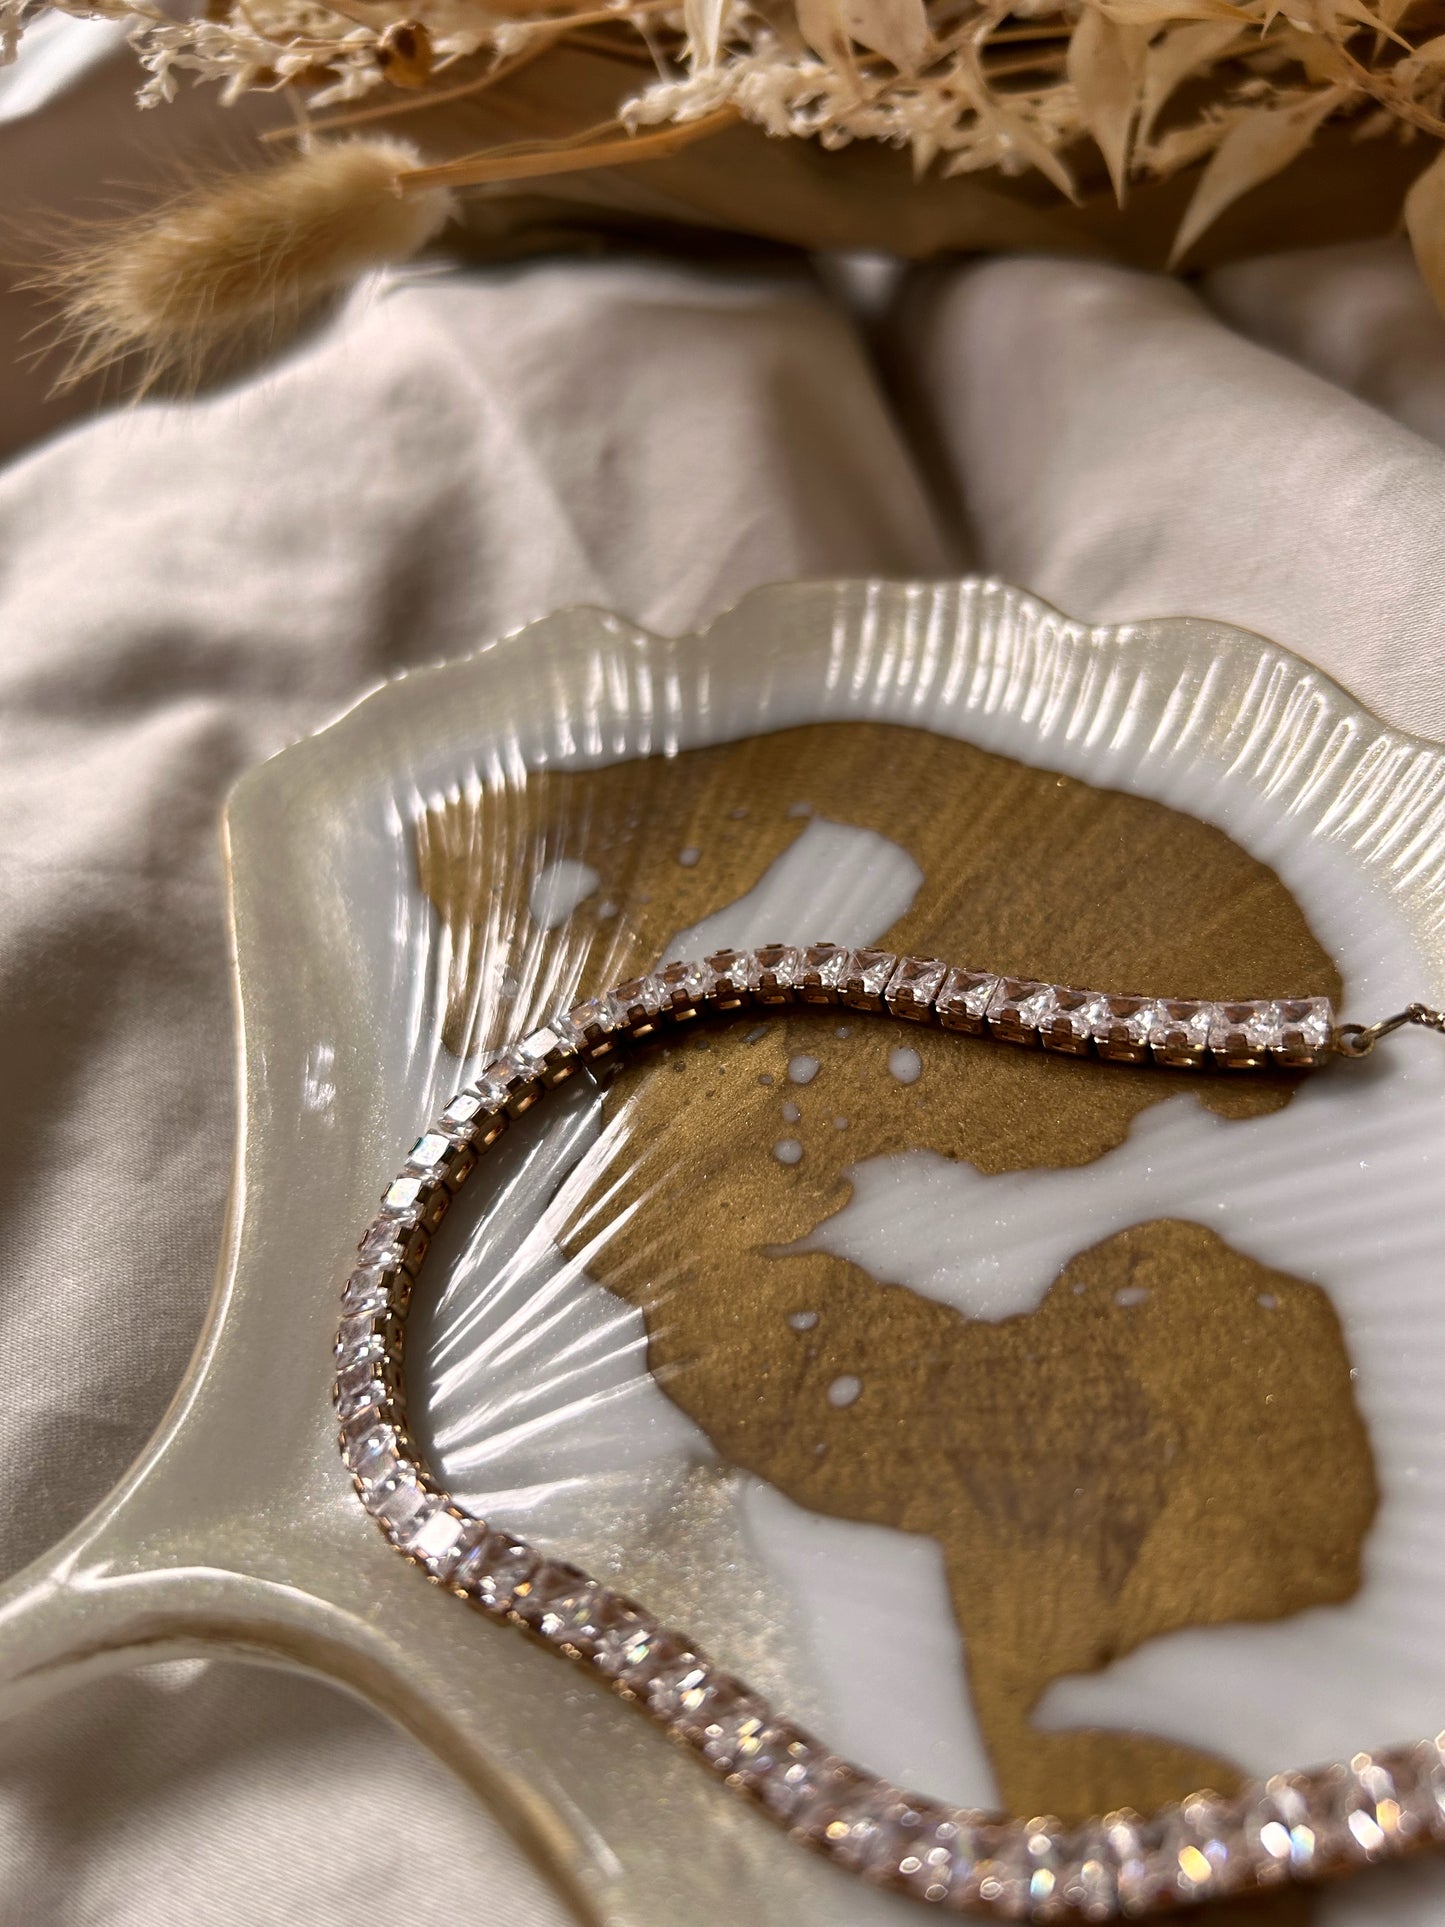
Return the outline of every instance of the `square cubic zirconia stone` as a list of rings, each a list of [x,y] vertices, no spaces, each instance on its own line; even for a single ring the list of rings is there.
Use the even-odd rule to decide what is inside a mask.
[[[646,1615],[634,1609],[619,1614],[601,1633],[595,1647],[594,1662],[603,1673],[612,1678],[624,1679],[631,1674],[644,1672],[650,1665],[655,1648],[664,1631]]]
[[[453,1096],[441,1113],[438,1122],[438,1131],[455,1141],[469,1134],[485,1111],[484,1099],[475,1087],[467,1087]]]
[[[377,1267],[401,1263],[401,1248],[403,1244],[403,1226],[385,1222],[367,1227],[359,1246],[361,1259]]]
[[[386,1334],[385,1319],[387,1315],[384,1311],[378,1316],[368,1313],[351,1314],[343,1318],[338,1329],[335,1350],[339,1366],[348,1366],[359,1362],[363,1359],[383,1356],[386,1349]]]
[[[771,1718],[754,1732],[739,1740],[732,1769],[746,1785],[756,1789],[793,1757],[792,1748],[797,1745],[806,1751],[806,1737],[789,1722]]]
[[[367,1408],[384,1403],[387,1387],[381,1374],[381,1360],[367,1359],[338,1370],[336,1382],[338,1416],[344,1420]]]
[[[830,1757],[811,1774],[809,1787],[797,1800],[790,1817],[791,1827],[816,1841],[826,1840],[840,1813],[866,1789],[878,1783],[872,1777],[845,1761]]]
[[[962,1888],[976,1860],[972,1834],[959,1813],[927,1811],[918,1833],[903,1841],[896,1869],[891,1869],[908,1890],[937,1905]]]
[[[382,1200],[383,1211],[401,1218],[403,1222],[418,1224],[430,1232],[437,1228],[449,1207],[451,1195],[444,1184],[434,1180],[403,1173],[389,1187]]]
[[[1066,1032],[1084,1048],[1094,1039],[1106,1033],[1111,1019],[1109,998],[1098,992],[1059,987],[1054,990],[1053,1006],[1046,1029],[1045,1042],[1056,1041]]]
[[[1147,1057],[1149,1036],[1155,1019],[1156,1001],[1136,996],[1111,994],[1108,998],[1109,1016],[1096,1032],[1096,1046],[1100,1055],[1118,1061],[1141,1062]]]
[[[456,1147],[448,1137],[439,1132],[426,1132],[413,1146],[406,1161],[408,1171],[437,1182],[443,1178],[456,1151]]]
[[[435,1509],[436,1502],[417,1482],[413,1474],[404,1474],[373,1489],[367,1496],[365,1502],[369,1511],[385,1526],[393,1537],[399,1537]]]
[[[552,1028],[577,1051],[585,1053],[599,1053],[611,1047],[611,1040],[618,1027],[618,1019],[609,998],[595,997],[583,1001],[572,1007],[565,1015],[553,1019]]]
[[[404,1261],[405,1228],[394,1221],[380,1220],[369,1226],[360,1243],[359,1253],[364,1267],[400,1267]]]
[[[526,1583],[517,1587],[513,1608],[526,1623],[540,1631],[550,1605],[557,1600],[580,1591],[588,1583],[587,1575],[570,1562],[542,1558]]]
[[[700,960],[680,960],[668,964],[658,973],[663,995],[664,1006],[680,1017],[690,1015],[716,991],[716,976],[706,963]]]
[[[941,960],[927,957],[906,956],[900,958],[886,985],[884,996],[888,1008],[894,1015],[916,1021],[929,1022],[933,1015],[933,1001],[942,987],[948,966]]]
[[[380,1217],[369,1227],[360,1244],[359,1255],[362,1265],[406,1272],[414,1276],[429,1248],[430,1234],[423,1224],[410,1224],[404,1220]]]
[[[883,1007],[883,994],[898,962],[896,953],[871,948],[851,950],[841,985],[843,1001],[860,1008],[879,1009]]]
[[[609,995],[609,1003],[619,1029],[646,1032],[654,1028],[654,1021],[664,1002],[664,991],[660,979],[653,974],[622,981]]]
[[[1238,1890],[1248,1883],[1249,1871],[1241,1803],[1202,1792],[1186,1799],[1167,1829],[1174,1858],[1178,1889],[1185,1898],[1201,1899]]]
[[[381,1201],[382,1210],[388,1215],[409,1223],[416,1223],[421,1217],[426,1195],[426,1182],[417,1175],[402,1175],[392,1181],[383,1194]]]
[[[837,1000],[850,953],[846,947],[830,943],[809,945],[801,951],[795,982],[798,997],[805,1002],[833,1003]]]
[[[1086,1919],[1110,1919],[1117,1911],[1119,1897],[1117,1867],[1108,1829],[1096,1823],[1071,1830],[1063,1842],[1057,1889],[1061,1902]]]
[[[365,1407],[356,1413],[339,1421],[339,1429],[344,1449],[359,1441],[381,1423],[395,1423],[390,1414],[371,1407]]]
[[[519,1589],[526,1587],[541,1564],[541,1557],[529,1546],[502,1533],[491,1532],[468,1553],[454,1575],[455,1580],[490,1610],[504,1612],[511,1609]]]
[[[937,996],[935,1006],[940,1023],[947,1029],[977,1034],[986,1028],[985,1013],[1000,980],[995,974],[958,968],[948,970]]]
[[[999,981],[987,1007],[989,1029],[1010,1041],[1028,1044],[1037,1043],[1040,1027],[1050,1022],[1055,1006],[1054,986],[1034,981],[1004,978]]]
[[[1051,1911],[1057,1911],[1057,1891],[1062,1864],[1062,1827],[1057,1821],[1037,1821],[1024,1824],[1007,1824],[976,1831],[976,1854],[964,1879],[969,1896],[994,1901],[1002,1913],[1017,1918],[1046,1918]]]
[[[380,1267],[362,1267],[352,1272],[342,1293],[342,1310],[347,1314],[385,1310],[390,1306],[392,1294],[390,1280],[395,1275]]]
[[[546,1025],[528,1035],[517,1047],[520,1057],[539,1071],[545,1070],[551,1061],[561,1055],[571,1055],[571,1047],[552,1026]]]
[[[539,1073],[539,1066],[514,1048],[505,1052],[491,1063],[477,1087],[486,1100],[494,1106],[505,1105],[513,1109],[522,1108],[522,1101],[529,1097]]]
[[[415,1538],[438,1516],[445,1516],[441,1500],[436,1496],[423,1491],[419,1503],[413,1505],[409,1503],[400,1505],[401,1519],[392,1529],[391,1535],[395,1544],[403,1551],[411,1551]]]
[[[708,1707],[696,1737],[704,1757],[718,1772],[731,1773],[747,1760],[772,1718],[772,1713],[764,1701],[741,1689],[723,1700],[716,1697]]]
[[[709,955],[704,961],[714,977],[718,1002],[722,1008],[734,1008],[749,995],[754,967],[751,951],[726,948]]]
[[[1280,1024],[1280,1040],[1274,1047],[1283,1058],[1315,1059],[1327,1050],[1333,1033],[1333,1010],[1329,1000],[1321,998],[1280,1001],[1276,1006]]]
[[[355,1437],[348,1439],[343,1452],[344,1461],[351,1472],[365,1484],[374,1485],[399,1473],[401,1465],[397,1450],[397,1437],[393,1427],[384,1423],[375,1423]]]
[[[1196,1057],[1207,1048],[1215,1016],[1215,1006],[1211,1003],[1183,1000],[1165,1000],[1154,1003],[1149,1032],[1149,1043],[1158,1056]]]
[[[1263,1885],[1293,1877],[1307,1877],[1318,1864],[1318,1847],[1327,1820],[1328,1798],[1311,1775],[1287,1773],[1274,1776],[1253,1796],[1244,1813],[1244,1836],[1255,1876]]]
[[[659,1666],[646,1680],[645,1694],[649,1707],[658,1717],[669,1721],[679,1719],[699,1705],[708,1685],[711,1670],[706,1658],[691,1652],[685,1652]]]
[[[1255,1000],[1215,1004],[1209,1039],[1210,1048],[1223,1055],[1263,1054],[1275,1046],[1282,1037],[1282,1026],[1277,1005],[1269,1001]]]
[[[573,1583],[548,1597],[543,1604],[534,1623],[545,1638],[590,1652],[599,1634],[608,1597],[606,1589],[595,1581],[583,1579],[581,1583]]]
[[[748,1783],[753,1786],[764,1807],[781,1819],[790,1819],[800,1806],[814,1798],[830,1757],[821,1743],[782,1720],[764,1732],[754,1758],[745,1770]]]
[[[454,1516],[439,1504],[430,1514],[416,1521],[405,1535],[398,1535],[398,1545],[422,1562],[438,1579],[451,1576],[462,1548],[467,1522]]]
[[[794,982],[800,966],[800,952],[794,947],[770,943],[753,951],[749,981],[755,1000],[765,1004],[792,1001]]]
[[[1339,1805],[1344,1828],[1350,1837],[1357,1858],[1372,1859],[1404,1845],[1421,1844],[1440,1833],[1440,1750],[1437,1742],[1427,1742],[1352,1758]]]
[[[913,1845],[923,1821],[908,1799],[887,1783],[872,1781],[840,1806],[826,1828],[825,1839],[830,1852],[844,1864],[856,1869],[896,1876],[901,1862]]]

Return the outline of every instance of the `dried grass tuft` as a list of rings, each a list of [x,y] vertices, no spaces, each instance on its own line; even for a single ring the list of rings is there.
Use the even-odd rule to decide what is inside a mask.
[[[144,72],[142,104],[169,99],[185,78],[220,83],[223,101],[255,89],[286,92],[311,131],[377,124],[402,114],[425,146],[426,109],[473,98],[530,63],[540,75],[560,49],[605,51],[621,80],[611,118],[552,137],[459,155],[450,142],[431,168],[414,168],[386,143],[334,148],[171,209],[94,249],[69,270],[70,311],[81,336],[80,371],[137,345],[153,356],[206,337],[223,316],[274,317],[369,262],[408,252],[446,218],[441,192],[662,158],[741,119],[772,135],[837,147],[865,140],[908,151],[916,175],[1039,174],[1071,198],[1096,149],[1121,204],[1131,187],[1195,170],[1199,177],[1175,239],[1179,261],[1239,197],[1301,160],[1324,126],[1346,124],[1352,139],[1417,143],[1423,176],[1445,136],[1445,0],[416,0],[403,14],[399,0],[214,0],[180,20],[148,0],[49,0],[58,10],[125,22]],[[1445,191],[1433,169],[1401,213],[1432,286],[1445,306]],[[43,2],[0,0],[0,58]],[[567,123],[562,91],[547,125]]]
[[[159,208],[73,238],[38,280],[57,298],[60,335],[71,351],[61,385],[72,385],[130,357],[139,357],[142,389],[167,376],[195,377],[239,341],[259,335],[268,343],[287,336],[315,304],[369,270],[409,259],[434,238],[454,212],[453,198],[443,185],[407,185],[419,157],[410,144],[388,138],[327,143],[257,171],[227,175],[179,195]]]

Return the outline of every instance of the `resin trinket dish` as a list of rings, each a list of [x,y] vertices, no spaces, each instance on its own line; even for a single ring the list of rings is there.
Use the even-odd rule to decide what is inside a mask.
[[[680,1042],[610,1079],[577,1080],[493,1154],[440,1229],[407,1355],[412,1424],[451,1492],[664,1614],[846,1755],[949,1802],[1074,1818],[1412,1739],[1445,1721],[1436,1548],[1445,1522],[1445,1440],[1434,1414],[1445,1327],[1438,1216],[1445,1054],[1421,1038],[1306,1080],[1100,1065],[794,1008]],[[1218,624],[1183,619],[1089,629],[996,582],[801,584],[757,592],[698,636],[662,640],[590,609],[555,615],[460,662],[406,676],[244,779],[228,810],[244,1097],[230,1227],[208,1329],[165,1425],[109,1501],[0,1595],[0,1712],[127,1664],[217,1650],[314,1671],[361,1694],[436,1749],[526,1841],[585,1920],[684,1919],[718,1893],[760,1922],[921,1919],[916,1901],[862,1884],[801,1851],[626,1706],[515,1628],[492,1623],[391,1553],[360,1509],[335,1452],[331,1344],[350,1248],[420,1127],[494,1050],[584,995],[669,959],[777,940],[984,959],[1004,974],[1190,999],[1322,998],[1365,1021],[1445,983],[1445,754],[1382,725],[1288,652]],[[1345,1926],[1434,1919],[1445,1873],[1431,1858],[1316,1893],[1291,1887],[1253,1916]]]

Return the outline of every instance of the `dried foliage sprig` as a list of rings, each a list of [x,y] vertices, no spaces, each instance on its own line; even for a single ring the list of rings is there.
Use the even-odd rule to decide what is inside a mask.
[[[117,235],[108,251],[78,256],[68,271],[68,300],[84,341],[78,366],[117,353],[127,336],[161,355],[230,306],[221,285],[239,295],[248,257],[271,306],[297,305],[318,285],[426,242],[441,223],[445,190],[631,163],[670,154],[741,119],[777,137],[812,139],[828,149],[868,140],[908,152],[916,175],[1039,174],[1073,198],[1082,161],[1097,148],[1121,204],[1132,186],[1194,170],[1198,177],[1175,239],[1180,260],[1229,205],[1303,156],[1324,124],[1345,122],[1358,139],[1421,143],[1420,175],[1402,212],[1427,279],[1445,307],[1445,119],[1445,0],[1011,0],[603,0],[413,0],[402,15],[399,0],[211,0],[200,16],[178,19],[148,0],[51,0],[60,11],[124,22],[144,74],[141,102],[169,100],[183,78],[219,83],[224,101],[253,90],[286,91],[308,140],[402,116],[425,154],[425,107],[466,98],[568,46],[609,49],[618,73],[635,75],[606,124],[471,153],[403,156],[393,142],[329,144]],[[126,256],[167,267],[173,292],[147,307]],[[36,0],[0,0],[0,46],[13,54]],[[188,244],[206,268],[192,281],[178,264]],[[217,239],[231,221],[245,238],[228,257]]]
[[[419,180],[419,151],[398,139],[371,139],[321,145],[259,172],[230,175],[191,188],[154,211],[74,236],[42,277],[42,284],[59,295],[70,353],[60,386],[74,385],[133,356],[139,357],[141,391],[174,372],[194,383],[226,353],[251,337],[260,349],[287,338],[310,308],[369,269],[410,258],[442,229],[455,208],[446,186]]]

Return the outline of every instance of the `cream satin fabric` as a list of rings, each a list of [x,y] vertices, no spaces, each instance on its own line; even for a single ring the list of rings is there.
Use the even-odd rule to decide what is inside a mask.
[[[10,1395],[0,1416],[0,1559],[12,1570],[102,1496],[157,1420],[201,1323],[218,1246],[232,1138],[231,1032],[216,821],[225,790],[248,765],[323,722],[380,676],[469,648],[558,604],[585,598],[671,631],[695,624],[757,582],[802,575],[994,570],[1084,617],[1212,613],[1286,641],[1400,724],[1445,734],[1445,334],[1399,245],[1259,261],[1193,290],[1106,268],[1043,260],[997,261],[920,275],[850,311],[838,271],[741,275],[628,259],[410,275],[370,289],[285,363],[199,404],[102,414],[56,434],[35,374],[7,359],[0,378],[0,744],[0,1241],[0,1334]],[[0,1922],[35,1927],[329,1927],[358,1917],[536,1927],[564,1919],[558,1903],[481,1810],[412,1745],[325,1689],[237,1667],[190,1664],[112,1683],[0,1733]],[[31,198],[68,202],[165,146],[201,140],[195,106],[135,128],[114,66],[89,70],[70,48],[52,76],[0,97],[0,179]],[[427,1821],[412,1845],[379,1834],[363,1796],[390,1769],[410,1778]],[[31,315],[14,295],[0,302],[7,357]]]

